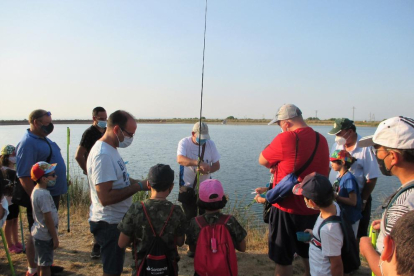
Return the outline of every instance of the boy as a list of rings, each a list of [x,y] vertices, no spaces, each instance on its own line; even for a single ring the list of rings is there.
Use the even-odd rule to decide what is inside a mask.
[[[215,179],[209,179],[200,183],[199,192],[199,198],[197,201],[197,205],[200,209],[204,209],[205,213],[197,218],[203,218],[210,225],[216,224],[223,215],[220,210],[225,207],[227,200],[225,196],[221,182]],[[233,242],[234,248],[244,253],[246,249],[246,239],[247,233],[234,217],[230,216],[225,225],[230,235]],[[191,218],[187,233],[187,237],[186,242],[189,246],[191,251],[196,252],[197,241],[201,230],[196,218]],[[194,255],[195,262],[205,262],[204,260],[200,260],[200,256]],[[219,275],[219,271],[215,271],[215,275]]]
[[[168,256],[173,262],[176,275],[178,275],[178,268],[177,263],[179,260],[179,255],[177,249],[177,245],[181,247],[184,243],[184,238],[186,222],[184,214],[180,206],[175,205],[166,199],[171,192],[174,186],[174,172],[169,165],[158,164],[150,168],[148,176],[148,181],[151,191],[151,197],[143,202],[135,202],[131,206],[118,226],[121,233],[118,242],[119,247],[126,248],[132,240],[134,244],[132,253],[135,259],[135,266],[131,275],[136,275],[139,267],[148,250],[150,249],[154,236],[152,226],[155,232],[159,235],[165,225],[161,239],[165,242],[169,250]],[[149,215],[147,220],[146,213]]]
[[[41,161],[32,166],[31,173],[31,179],[37,183],[31,195],[31,199],[33,211],[33,215],[34,223],[31,229],[35,250],[35,260],[39,268],[40,276],[48,276],[52,274],[50,268],[53,263],[53,250],[59,246],[58,234],[58,213],[52,197],[47,187],[55,186],[57,177],[54,171],[57,165]]]
[[[326,223],[321,229],[319,238],[318,231],[323,220],[331,216],[340,216],[340,207],[334,201],[334,193],[329,179],[317,173],[313,173],[306,176],[301,183],[296,185],[293,189],[293,193],[297,195],[303,195],[307,207],[316,210],[320,210],[320,214],[318,217],[313,229],[306,229],[305,232],[309,232],[312,237],[309,249],[309,257],[310,271],[311,275],[326,276],[343,276],[343,265],[341,255],[341,251],[343,243],[343,235],[341,227],[339,223]]]

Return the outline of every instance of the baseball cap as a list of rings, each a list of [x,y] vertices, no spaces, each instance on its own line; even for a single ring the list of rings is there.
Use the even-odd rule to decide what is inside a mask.
[[[199,137],[201,139],[210,139],[210,137],[208,127],[206,123],[202,122],[201,125],[201,132],[200,129],[200,122],[198,122],[194,124],[193,129],[192,131],[196,133],[196,137]]]
[[[200,183],[199,192],[199,197],[201,201],[209,203],[222,201],[222,199],[224,195],[224,191],[222,185],[220,181],[215,179],[209,179]]]
[[[31,171],[31,178],[33,181],[37,181],[46,174],[50,173],[50,172],[54,171],[57,165],[56,163],[52,164],[42,161],[40,161],[33,165]]]
[[[360,139],[357,143],[358,147],[368,147],[376,144],[390,148],[399,149],[414,149],[414,119],[401,116],[393,117],[381,122],[373,135],[364,137]]]
[[[302,182],[294,186],[291,193],[298,195],[302,195],[309,199],[311,199],[315,201],[322,200],[326,199],[330,197],[333,191],[332,186],[328,178],[315,172],[308,175],[304,178]]]
[[[292,104],[285,104],[281,106],[276,114],[274,119],[270,122],[267,124],[270,125],[276,123],[281,120],[287,120],[298,116],[303,114],[299,108]]]
[[[1,150],[0,154],[3,155],[8,155],[12,154],[15,150],[15,147],[12,145],[5,145]]]
[[[327,133],[331,135],[335,135],[338,133],[342,130],[348,129],[354,125],[354,121],[350,120],[347,118],[337,118],[334,123],[334,127]]]
[[[345,150],[336,150],[331,154],[330,159],[330,161],[341,160],[347,162],[352,162],[352,157],[350,153]]]
[[[174,172],[170,167],[169,165],[159,164],[156,165],[151,167],[149,171],[148,178],[149,183],[152,188],[157,189],[164,190],[168,188],[173,183],[174,179]]]

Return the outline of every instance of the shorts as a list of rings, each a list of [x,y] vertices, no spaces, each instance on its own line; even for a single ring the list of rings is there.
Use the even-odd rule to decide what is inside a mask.
[[[33,238],[35,251],[35,262],[36,262],[38,266],[44,266],[42,267],[51,266],[53,263],[53,239],[46,241]]]
[[[292,264],[294,255],[296,253],[303,258],[309,259],[309,244],[298,241],[296,236],[296,232],[302,232],[306,229],[313,229],[315,223],[319,214],[311,215],[298,215],[285,212],[273,206],[272,206],[270,211],[269,222],[269,233],[268,242],[269,250],[268,254],[269,258],[277,264],[286,266]]]
[[[90,231],[94,236],[96,242],[100,245],[101,249],[101,256],[103,267],[103,272],[109,274],[121,274],[123,270],[123,266],[125,257],[125,249],[123,249],[118,246],[118,242],[120,234],[120,232],[117,228],[117,224],[110,224],[106,222],[102,221],[96,222],[90,221]]]
[[[9,211],[9,215],[7,216],[7,220],[10,220],[18,218],[19,212],[19,205],[15,204],[11,204],[13,205],[9,205],[8,209]]]

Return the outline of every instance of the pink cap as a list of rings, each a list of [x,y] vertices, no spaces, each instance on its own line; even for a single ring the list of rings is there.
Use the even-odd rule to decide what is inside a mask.
[[[221,182],[215,179],[209,179],[200,183],[199,192],[199,197],[201,201],[209,203],[221,201],[224,195],[224,191]]]

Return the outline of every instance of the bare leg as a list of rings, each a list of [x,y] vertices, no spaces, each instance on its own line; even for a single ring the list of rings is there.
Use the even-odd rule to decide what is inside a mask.
[[[51,271],[50,266],[40,266],[39,268],[40,276],[51,276]]]
[[[293,269],[292,265],[283,266],[283,265],[276,264],[275,272],[275,276],[292,276],[293,274]]]
[[[309,259],[305,258],[302,258],[303,264],[304,262],[305,271],[304,276],[311,276],[310,274],[310,270]]]
[[[27,258],[28,266],[32,268],[36,268],[37,266],[36,262],[34,261],[35,257],[35,251],[34,246],[33,239],[30,233],[29,235],[29,239],[27,240],[26,249],[26,254]]]
[[[12,245],[14,245],[12,241],[12,221],[7,219],[4,228],[4,232],[9,249]]]

